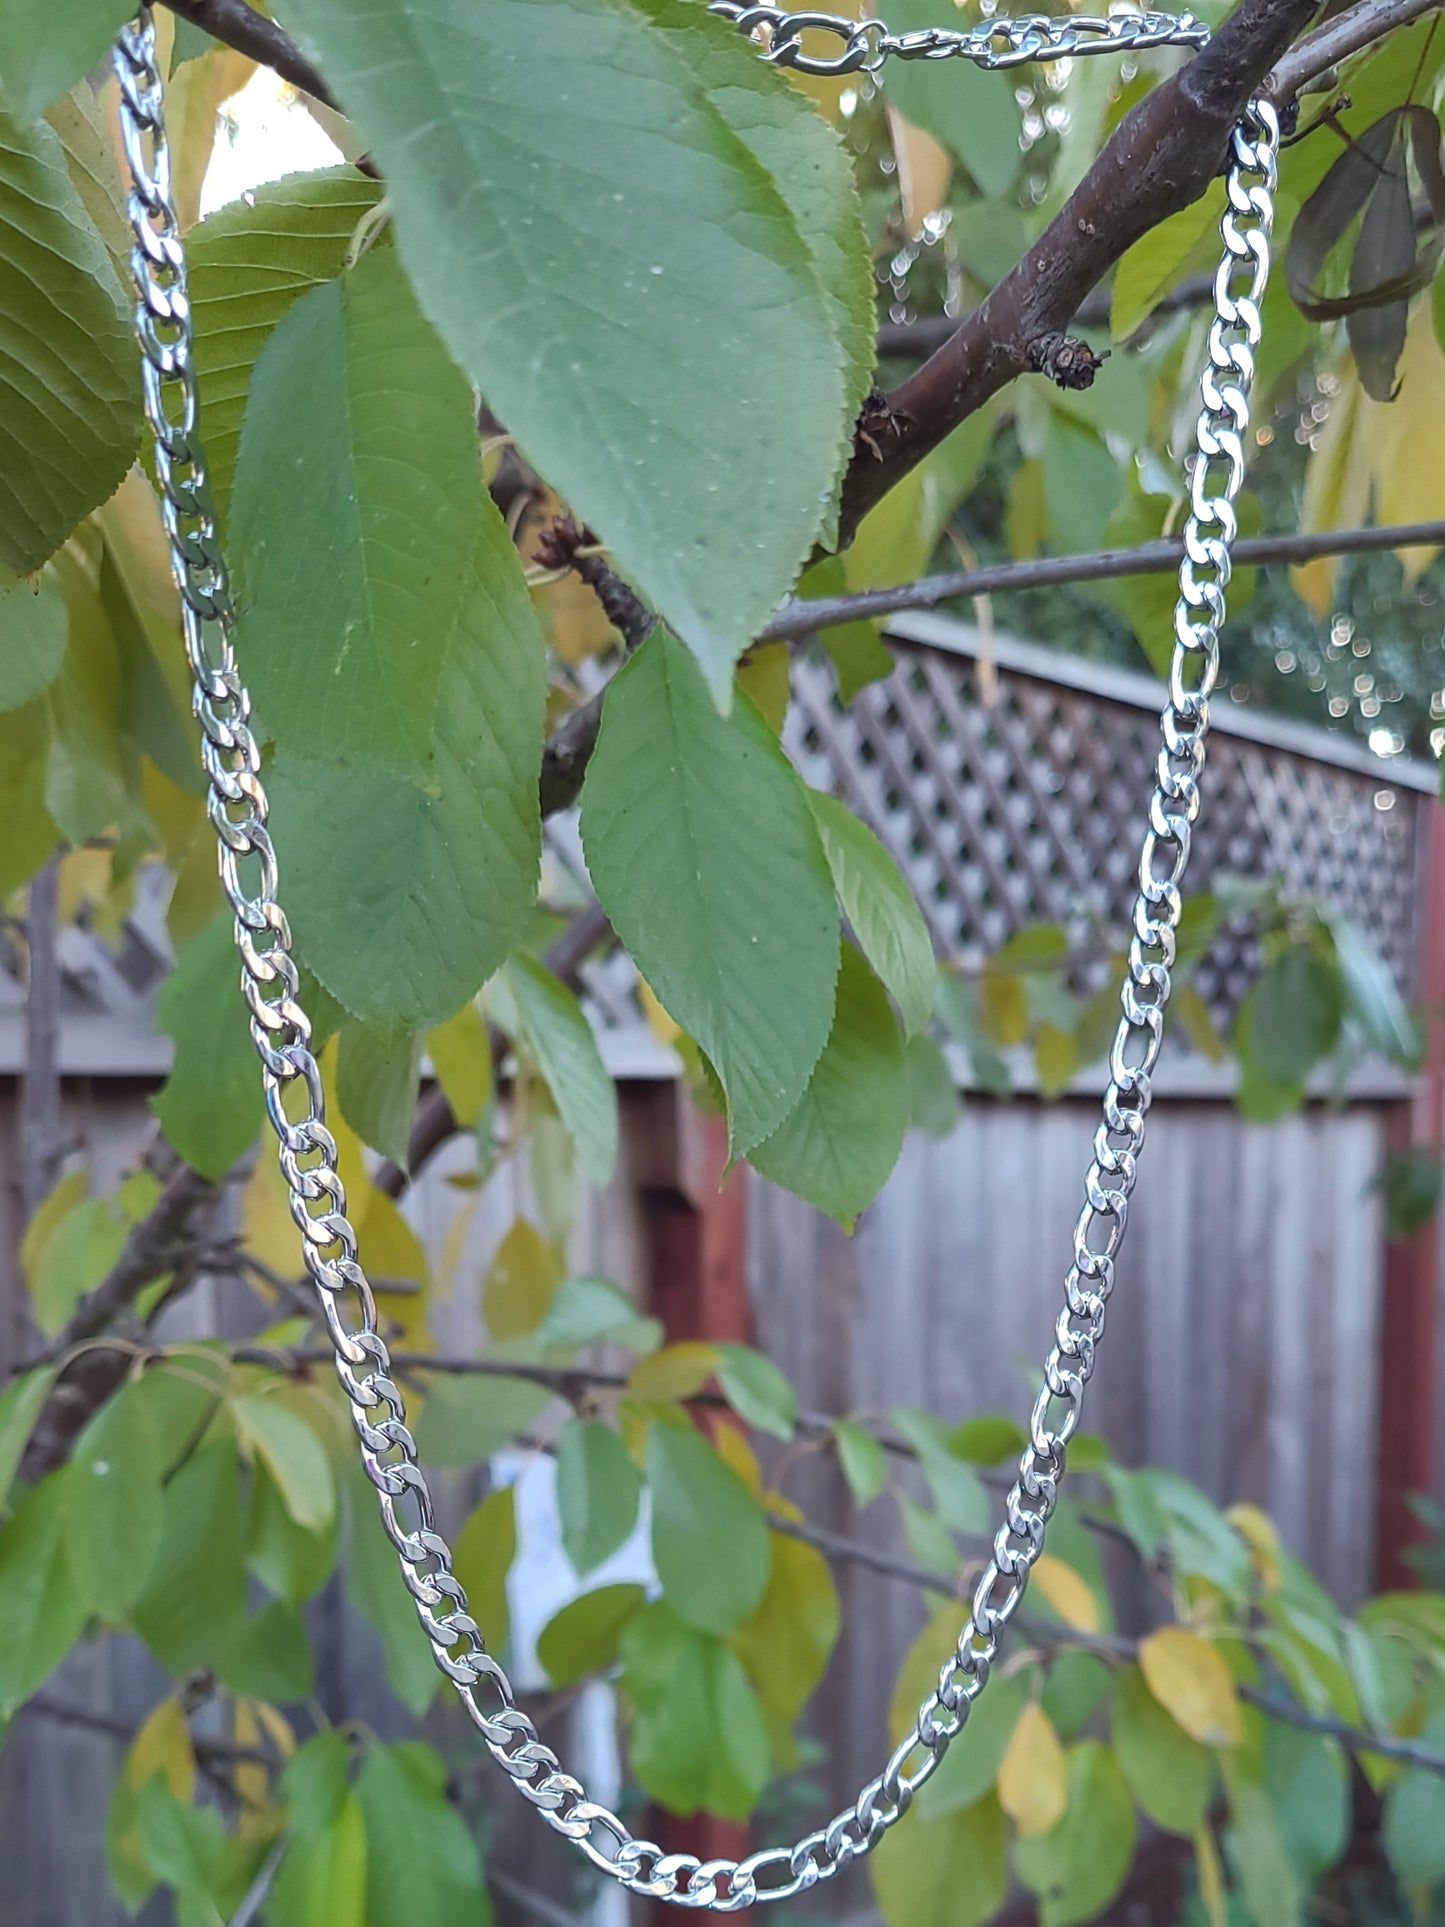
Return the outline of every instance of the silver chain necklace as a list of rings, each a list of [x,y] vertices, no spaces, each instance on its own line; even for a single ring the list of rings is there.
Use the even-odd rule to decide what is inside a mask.
[[[589,1797],[538,1734],[470,1613],[416,1453],[348,1213],[283,908],[249,704],[231,643],[233,615],[200,441],[185,258],[173,199],[152,13],[145,4],[115,49],[126,160],[144,402],[182,619],[223,885],[233,909],[242,984],[289,1199],[379,1511],[433,1654],[497,1763],[551,1827],[573,1841],[597,1868],[637,1894],[723,1914],[801,1894],[868,1853],[903,1815],[967,1722],[1042,1549],[1104,1325],[1159,1053],[1219,656],[1263,295],[1268,273],[1280,122],[1268,100],[1252,101],[1232,136],[1222,234],[1175,613],[1173,652],[1116,1037],[1056,1332],[1030,1422],[1030,1436],[966,1624],[913,1728],[851,1806],[795,1843],[732,1860],[667,1853]],[[1208,31],[1190,16],[996,20],[964,33],[940,29],[893,36],[881,22],[715,0],[711,9],[747,32],[770,28],[768,59],[812,73],[875,71],[887,59],[962,57],[987,68],[1128,48],[1203,45]],[[801,35],[811,29],[833,33],[843,50],[830,58],[805,56]]]

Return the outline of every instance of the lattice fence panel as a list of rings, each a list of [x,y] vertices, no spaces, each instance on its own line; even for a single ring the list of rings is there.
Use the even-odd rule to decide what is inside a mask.
[[[785,743],[807,781],[846,800],[887,844],[914,886],[941,956],[973,966],[1027,923],[1060,923],[1076,935],[1125,931],[1132,908],[1140,833],[1159,741],[1157,716],[1145,708],[996,665],[985,698],[974,661],[944,650],[894,641],[899,661],[891,677],[867,687],[843,710],[826,660],[807,652],[796,659]],[[1188,887],[1202,892],[1221,876],[1278,876],[1288,891],[1350,916],[1369,934],[1407,996],[1414,987],[1417,796],[1368,773],[1315,760],[1295,750],[1216,731],[1209,753],[1206,804],[1195,839]],[[1225,929],[1199,970],[1198,984],[1218,1019],[1230,1016],[1257,968],[1257,946],[1247,927]]]

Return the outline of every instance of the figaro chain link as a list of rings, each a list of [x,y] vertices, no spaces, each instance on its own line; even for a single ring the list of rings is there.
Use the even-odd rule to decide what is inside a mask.
[[[1209,39],[1209,28],[1191,14],[1176,15],[1159,12],[997,18],[968,29],[927,28],[895,35],[877,18],[858,19],[816,10],[791,12],[779,6],[746,4],[746,0],[710,0],[709,11],[726,19],[747,35],[767,30],[766,60],[815,76],[839,76],[855,72],[877,72],[890,57],[905,60],[961,58],[989,71],[1094,54],[1142,51],[1157,47],[1201,48]],[[805,54],[801,36],[809,31],[832,34],[843,46],[837,55]]]
[[[539,1736],[470,1613],[420,1467],[349,1217],[283,910],[249,701],[230,641],[233,615],[200,443],[185,260],[172,194],[153,21],[147,5],[119,37],[113,63],[119,80],[144,398],[182,619],[223,884],[233,910],[241,979],[293,1217],[332,1343],[367,1475],[426,1638],[495,1761],[549,1824],[631,1892],[721,1914],[802,1893],[864,1856],[904,1814],[970,1716],[1041,1551],[1105,1321],[1160,1048],[1219,651],[1265,281],[1280,128],[1272,105],[1253,102],[1233,135],[1218,269],[1174,625],[1174,648],[1118,1028],[1059,1320],[1018,1473],[966,1624],[911,1732],[852,1805],[792,1846],[706,1862],[635,1837],[612,1811],[592,1801]],[[740,27],[771,9],[735,9]],[[782,21],[812,25],[832,16],[792,15]]]

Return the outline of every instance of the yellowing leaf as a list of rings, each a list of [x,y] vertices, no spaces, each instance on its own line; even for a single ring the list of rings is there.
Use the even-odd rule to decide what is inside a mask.
[[[1074,1629],[1090,1633],[1098,1631],[1101,1623],[1097,1598],[1087,1583],[1075,1569],[1053,1555],[1043,1554],[1035,1563],[1030,1582],[1065,1623]]]
[[[565,1270],[557,1251],[528,1220],[518,1217],[504,1237],[495,1254],[483,1288],[483,1312],[492,1338],[512,1338],[532,1333],[543,1320]]]
[[[716,1371],[719,1359],[715,1346],[697,1341],[686,1341],[665,1348],[649,1357],[639,1361],[630,1375],[628,1389],[637,1398],[653,1401],[682,1401],[696,1396]]]
[[[20,1252],[22,1273],[33,1297],[35,1292],[46,1252],[60,1224],[86,1198],[88,1186],[86,1172],[77,1170],[61,1178],[35,1211],[25,1231]]]
[[[1222,1746],[1239,1744],[1244,1735],[1234,1680],[1220,1651],[1208,1641],[1183,1627],[1169,1626],[1150,1634],[1139,1646],[1139,1664],[1152,1694],[1185,1732],[1205,1745]]]
[[[760,1496],[762,1491],[761,1473],[757,1459],[740,1428],[734,1424],[725,1421],[715,1425],[710,1434],[711,1442],[720,1457],[755,1496]]]
[[[916,241],[922,236],[927,218],[946,205],[953,168],[952,155],[932,134],[908,121],[894,109],[888,112],[889,130],[897,166],[897,177],[906,233],[909,240]]]
[[[129,1908],[137,1908],[151,1892],[155,1879],[144,1851],[139,1824],[139,1797],[146,1784],[159,1775],[175,1799],[188,1806],[194,1798],[196,1775],[195,1755],[180,1700],[172,1696],[160,1702],[139,1726],[115,1783],[106,1828],[107,1859],[112,1883]]]
[[[1392,403],[1375,402],[1362,391],[1352,362],[1338,369],[1329,417],[1308,468],[1301,526],[1306,531],[1330,530],[1364,523],[1367,500],[1372,502],[1374,522],[1384,527],[1445,519],[1445,455],[1436,427],[1445,408],[1445,356],[1434,333],[1428,304],[1420,303],[1411,321],[1398,367],[1399,393]],[[1337,561],[1326,559],[1303,565],[1291,573],[1295,587],[1316,615],[1328,614]],[[1407,581],[1413,581],[1436,550],[1420,546],[1401,552]]]
[[[1228,1927],[1228,1905],[1223,1873],[1213,1836],[1208,1827],[1204,1825],[1193,1838],[1200,1898],[1209,1927]]]
[[[1280,1542],[1275,1524],[1261,1508],[1250,1504],[1240,1503],[1232,1506],[1224,1513],[1226,1520],[1248,1544],[1252,1560],[1265,1591],[1277,1590],[1281,1583]]]
[[[247,1250],[269,1270],[286,1279],[296,1279],[302,1271],[301,1234],[290,1213],[286,1184],[269,1143],[263,1145],[242,1191],[242,1237]]]
[[[1025,1837],[1049,1832],[1063,1816],[1067,1805],[1067,1766],[1064,1752],[1051,1721],[1037,1701],[1024,1707],[1000,1765],[997,1784],[1000,1804]]]
[[[774,643],[753,648],[742,660],[736,676],[737,687],[751,698],[775,735],[781,732],[790,696],[790,652],[787,643]]]
[[[681,1028],[670,1015],[647,983],[639,979],[639,999],[650,1030],[662,1045],[671,1046],[682,1035]]]
[[[1216,190],[1159,223],[1129,248],[1121,258],[1115,272],[1111,302],[1110,331],[1116,341],[1132,335],[1183,272],[1205,235],[1217,230],[1223,194]]]
[[[255,61],[229,47],[218,45],[205,54],[184,64],[171,77],[167,85],[166,116],[176,201],[183,232],[198,220],[202,187],[214,147],[218,114],[222,103],[243,88],[255,70]]]
[[[487,1028],[474,1002],[468,1002],[454,1017],[431,1031],[426,1038],[426,1050],[437,1079],[459,1124],[468,1129],[474,1128],[493,1090],[493,1069],[490,1039]]]
[[[183,1711],[178,1698],[165,1699],[152,1710],[136,1733],[124,1769],[127,1780],[137,1790],[159,1772],[178,1801],[189,1803],[194,1798],[196,1771],[194,1751]]]

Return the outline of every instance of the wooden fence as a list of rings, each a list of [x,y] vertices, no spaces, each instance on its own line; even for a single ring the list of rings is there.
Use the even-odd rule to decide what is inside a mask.
[[[1389,1248],[1373,1183],[1388,1148],[1439,1135],[1437,1078],[1412,1085],[1384,1069],[1356,1079],[1343,1105],[1319,1103],[1269,1129],[1243,1124],[1229,1102],[1229,1077],[1168,1044],[1116,1295],[1086,1418],[1124,1462],[1175,1467],[1219,1497],[1255,1499],[1346,1601],[1376,1583],[1380,1479],[1426,1484],[1440,1254],[1431,1239]],[[588,966],[588,1005],[624,1087],[624,1152],[612,1186],[587,1202],[571,1253],[575,1267],[609,1272],[657,1307],[674,1335],[753,1336],[790,1374],[806,1407],[840,1413],[921,1404],[952,1420],[983,1409],[1026,1415],[1053,1323],[1095,1115],[1094,1072],[1056,1104],[969,1095],[956,1130],[942,1142],[911,1135],[896,1173],[853,1237],[751,1175],[718,1194],[716,1140],[686,1112],[639,1020],[624,959]],[[822,662],[799,658],[786,740],[806,777],[847,797],[892,847],[925,903],[940,952],[970,961],[1030,920],[1118,919],[1126,903],[1155,733],[1155,685],[929,617],[898,625],[896,674],[841,711]],[[1417,990],[1423,904],[1440,900],[1435,772],[1379,760],[1338,739],[1220,706],[1192,886],[1226,871],[1273,870],[1365,924],[1409,993]],[[101,1839],[114,1740],[25,1715],[0,1756],[0,1922],[10,1927],[119,1927],[121,1914],[105,1896]],[[164,1059],[143,1025],[156,932],[144,923],[129,937],[118,988],[77,935],[67,946],[69,1117],[111,1163],[142,1139],[145,1091]],[[890,1681],[922,1610],[910,1589],[850,1566],[839,1571],[846,1626],[815,1721],[830,1800],[839,1802],[880,1763]],[[380,1680],[375,1641],[332,1596],[318,1610],[322,1703],[394,1733],[406,1727]],[[156,1677],[134,1643],[107,1641],[69,1661],[52,1695],[125,1725],[149,1704]],[[626,1913],[583,1911],[572,1858],[502,1790],[496,1798],[501,1860],[594,1927],[620,1927]],[[477,1341],[477,1280],[516,1203],[509,1179],[481,1194],[438,1336],[450,1347]],[[821,1523],[898,1553],[901,1533],[886,1501],[856,1519],[836,1474],[816,1454],[791,1468],[788,1487]],[[444,1154],[415,1187],[405,1207],[433,1251],[457,1205]],[[1236,1003],[1252,961],[1247,936],[1231,931],[1213,959],[1209,996],[1221,1015]],[[0,985],[0,1125],[14,1174],[15,999]],[[867,1910],[866,1882],[819,1903],[835,1918]],[[524,1551],[521,1585],[552,1584],[556,1565]],[[602,1754],[593,1707],[573,1738]],[[18,1309],[20,1285],[0,1274],[0,1312]],[[232,1314],[219,1297],[197,1307],[224,1328]],[[552,845],[558,862],[576,861],[564,824]],[[525,1919],[503,1898],[499,1919]]]

